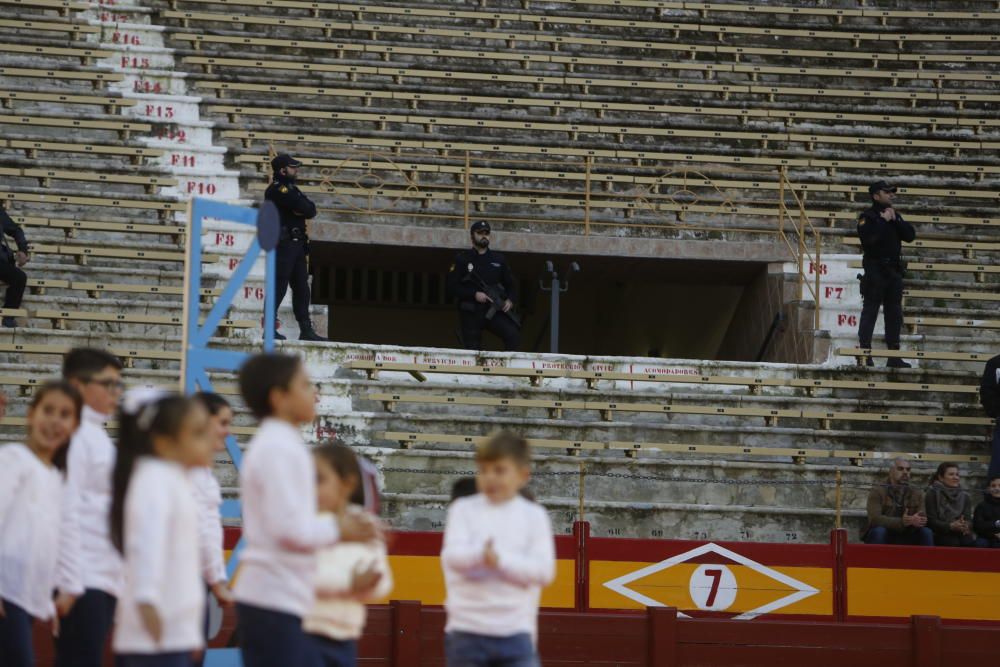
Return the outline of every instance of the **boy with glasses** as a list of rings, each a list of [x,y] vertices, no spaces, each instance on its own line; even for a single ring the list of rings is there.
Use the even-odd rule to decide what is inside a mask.
[[[103,663],[103,654],[123,576],[121,559],[110,539],[111,480],[116,458],[116,449],[106,431],[105,424],[116,412],[124,387],[121,376],[122,364],[117,357],[103,350],[79,348],[70,351],[63,360],[63,377],[79,391],[84,401],[81,423],[70,443],[67,466],[67,509],[64,513],[63,532],[80,545],[73,563],[61,563],[59,582],[61,596],[78,596],[68,613],[61,619],[57,647],[56,667],[100,667]]]

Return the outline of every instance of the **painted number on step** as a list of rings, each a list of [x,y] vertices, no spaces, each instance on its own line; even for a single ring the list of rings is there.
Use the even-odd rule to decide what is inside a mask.
[[[159,138],[164,139],[178,143],[186,143],[186,132],[181,129],[170,129],[166,127],[161,127],[157,135]]]
[[[816,262],[809,262],[809,273],[814,274],[818,272],[821,275],[828,275],[828,268],[825,263],[821,263],[817,266]]]
[[[843,287],[824,287],[824,298],[829,299],[833,299],[838,300],[842,299],[843,295],[844,289]]]
[[[141,40],[139,35],[115,31],[112,36],[112,43],[136,46],[141,45]]]
[[[173,154],[171,157],[171,165],[181,167],[196,167],[196,156],[192,155],[187,155]]]
[[[702,564],[694,571],[689,582],[689,592],[692,600],[699,609],[707,611],[723,611],[731,607],[735,600],[738,589],[735,577],[730,569],[724,565],[708,564]]]
[[[231,247],[235,245],[235,235],[231,233],[216,232],[215,237],[215,245],[220,245],[228,247]]]
[[[845,326],[856,327],[858,324],[858,319],[857,315],[851,315],[840,313],[837,317],[837,322],[838,326]]]
[[[215,184],[196,181],[188,181],[186,187],[187,194],[206,195],[215,195],[217,189]]]
[[[256,287],[244,286],[243,295],[245,299],[252,299],[258,301],[264,301],[264,288],[260,287]]]
[[[122,56],[120,61],[121,63],[121,68],[126,69],[148,69],[151,63],[149,57]]]
[[[100,15],[100,22],[105,23],[120,23],[128,21],[128,14],[118,14],[106,12],[102,12]]]
[[[173,119],[175,116],[175,110],[173,106],[151,105],[146,105],[145,108],[144,115],[148,117],[154,117],[168,119]]]
[[[134,83],[134,92],[152,94],[158,94],[163,92],[163,87],[161,83],[144,79],[137,79]]]

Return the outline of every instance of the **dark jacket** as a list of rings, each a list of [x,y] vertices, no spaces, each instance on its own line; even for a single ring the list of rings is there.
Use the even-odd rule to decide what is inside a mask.
[[[513,302],[517,301],[516,287],[512,273],[504,255],[490,249],[480,255],[474,247],[457,254],[448,272],[447,281],[448,293],[458,301],[460,308],[463,303],[475,303],[475,292],[482,291],[478,282],[472,278],[472,271],[488,285],[501,287],[507,298]]]
[[[933,486],[928,488],[925,498],[925,508],[928,521],[928,525],[936,535],[947,535],[952,533],[950,525],[950,521],[946,520],[939,509],[938,489]],[[963,492],[963,504],[961,515],[966,521],[971,523],[972,519],[972,502],[971,497],[967,492]]]
[[[1000,418],[1000,355],[997,355],[987,362],[981,381],[980,392],[980,398],[982,406],[988,415],[993,418]]]
[[[857,232],[861,241],[865,260],[879,261],[886,260],[899,262],[901,255],[901,242],[909,243],[915,240],[916,236],[914,228],[896,211],[895,220],[889,221],[882,218],[881,213],[888,207],[873,202],[873,205],[862,213],[857,224]]]
[[[871,488],[867,502],[868,528],[877,527],[883,527],[892,532],[902,532],[905,527],[902,520],[905,509],[910,514],[918,514],[924,510],[924,496],[921,491],[908,485],[890,486],[887,479],[884,483],[877,484]]]
[[[17,249],[25,253],[29,252],[29,246],[22,228],[14,222],[4,209],[0,207],[0,261],[12,263],[15,261],[15,251],[10,246],[6,238],[9,236],[13,238]]]
[[[1000,522],[1000,499],[987,495],[981,503],[976,506],[973,517],[973,528],[978,537],[992,541],[997,541],[996,534],[1000,533],[1000,527],[997,527],[997,522]]]
[[[279,210],[281,227],[281,239],[294,238],[304,239],[306,230],[306,220],[313,218],[318,214],[315,204],[297,187],[293,181],[275,173],[272,182],[265,192],[265,199],[273,202]]]

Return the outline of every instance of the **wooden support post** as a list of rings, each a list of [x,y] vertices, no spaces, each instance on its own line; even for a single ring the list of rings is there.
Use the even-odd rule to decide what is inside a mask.
[[[421,603],[417,601],[391,601],[390,605],[391,617],[391,664],[395,667],[418,667],[421,663]]]
[[[835,529],[840,530],[842,527],[842,475],[840,470],[838,469],[835,474],[835,481],[836,485],[835,490]]]
[[[911,666],[916,667],[942,667],[942,650],[941,619],[936,616],[911,616],[912,641],[911,645],[912,655]]]
[[[648,607],[647,612],[647,641],[648,651],[647,664],[651,667],[674,667],[677,663],[677,609],[670,607]]]

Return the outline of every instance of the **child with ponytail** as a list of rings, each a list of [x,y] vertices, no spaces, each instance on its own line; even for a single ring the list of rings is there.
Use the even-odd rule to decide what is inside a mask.
[[[182,396],[148,388],[131,390],[124,396],[119,419],[119,441],[114,473],[111,513],[111,540],[125,561],[125,580],[116,610],[113,645],[118,667],[190,667],[204,646],[203,625],[205,594],[199,548],[198,510],[187,474],[191,469],[212,464],[212,441],[207,410],[198,402]]]

